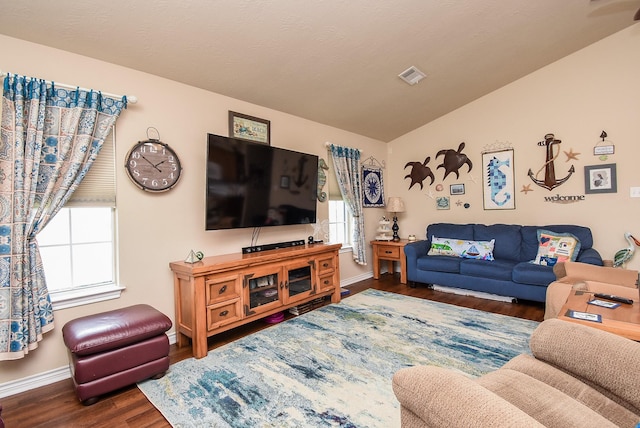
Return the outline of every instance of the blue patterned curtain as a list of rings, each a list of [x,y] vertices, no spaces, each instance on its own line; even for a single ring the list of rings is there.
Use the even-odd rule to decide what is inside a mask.
[[[366,265],[365,236],[362,193],[362,182],[360,164],[360,150],[338,146],[332,144],[330,147],[336,175],[342,197],[354,218],[353,255],[355,262],[362,265]]]
[[[107,135],[126,103],[126,98],[119,100],[102,96],[100,92],[62,89],[39,79],[8,75],[4,80],[0,145],[0,360],[22,359],[29,351],[36,348],[44,333],[53,329],[53,313],[36,238],[37,234],[62,207],[81,182],[98,154]]]

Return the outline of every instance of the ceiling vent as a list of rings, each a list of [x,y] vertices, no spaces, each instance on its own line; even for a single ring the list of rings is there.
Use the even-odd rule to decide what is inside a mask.
[[[412,66],[406,70],[399,75],[400,78],[410,85],[414,85],[423,79],[427,75],[421,71],[414,66]]]

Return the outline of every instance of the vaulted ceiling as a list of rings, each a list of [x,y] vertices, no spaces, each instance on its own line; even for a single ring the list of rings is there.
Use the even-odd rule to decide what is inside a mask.
[[[0,33],[132,68],[388,142],[461,106],[634,23],[633,16],[640,7],[640,0],[273,0],[104,0],[46,0],[20,1],[0,0]],[[421,82],[410,87],[397,76],[412,65],[428,74]]]

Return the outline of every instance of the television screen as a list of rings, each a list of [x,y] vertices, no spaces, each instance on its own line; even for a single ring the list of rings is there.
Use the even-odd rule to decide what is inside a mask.
[[[316,209],[318,160],[317,156],[257,143],[212,134],[208,134],[206,216],[206,229],[211,230],[301,224],[316,223]]]

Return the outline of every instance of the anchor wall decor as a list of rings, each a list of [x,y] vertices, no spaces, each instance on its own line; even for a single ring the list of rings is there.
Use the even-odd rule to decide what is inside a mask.
[[[568,171],[568,175],[563,178],[558,179],[555,174],[554,162],[560,152],[559,148],[556,154],[554,154],[554,146],[559,145],[562,141],[555,138],[554,134],[545,134],[545,140],[538,143],[539,146],[544,146],[546,149],[546,154],[545,163],[537,172],[534,177],[533,171],[529,168],[528,175],[535,184],[546,189],[551,190],[561,185],[567,181],[575,171],[573,164]],[[544,170],[545,173],[543,181],[537,178],[538,174]]]

